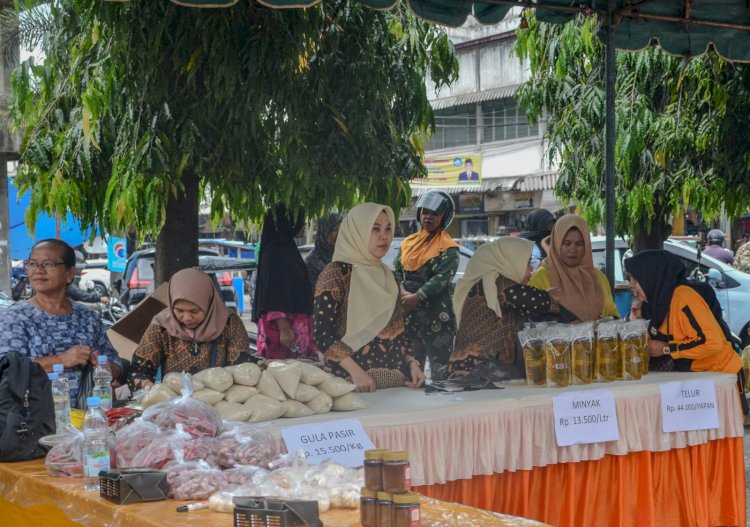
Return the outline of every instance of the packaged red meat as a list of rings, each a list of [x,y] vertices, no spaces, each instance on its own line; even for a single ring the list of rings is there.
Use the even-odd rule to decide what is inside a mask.
[[[134,459],[138,453],[147,448],[155,439],[164,434],[154,423],[140,419],[136,419],[135,421],[118,431],[115,436],[116,464],[116,468],[131,468],[139,466],[134,463]]]
[[[207,404],[189,397],[192,393],[192,381],[185,375],[183,391],[181,397],[162,402],[150,407],[144,411],[142,418],[147,421],[151,421],[164,430],[169,429],[174,429],[176,424],[182,424],[185,431],[194,437],[216,437],[222,430],[222,421],[216,410]]]
[[[54,446],[47,454],[45,460],[45,464],[48,474],[52,476],[65,477],[83,477],[83,461],[82,450],[84,435],[79,431],[71,431],[68,438]]]
[[[175,461],[166,466],[168,490],[171,498],[181,501],[208,499],[210,495],[227,485],[226,478],[220,469],[213,467],[201,460],[196,462],[184,462]]]
[[[222,467],[231,468],[237,465],[252,465],[264,467],[276,456],[276,441],[269,431],[263,426],[248,424],[235,424],[231,429],[224,432],[217,438],[215,444],[217,461]]]

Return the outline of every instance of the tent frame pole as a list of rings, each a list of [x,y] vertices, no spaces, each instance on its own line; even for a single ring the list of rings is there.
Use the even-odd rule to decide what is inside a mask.
[[[614,272],[615,268],[614,256],[615,226],[615,150],[616,130],[615,95],[616,73],[615,26],[614,20],[615,14],[616,0],[607,0],[605,60],[605,116],[606,122],[605,129],[605,184],[606,218],[605,261],[606,274],[609,281],[613,294],[615,282]]]

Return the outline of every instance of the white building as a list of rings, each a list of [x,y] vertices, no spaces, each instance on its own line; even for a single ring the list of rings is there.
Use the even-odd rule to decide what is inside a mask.
[[[452,235],[459,238],[480,235],[508,234],[523,229],[528,213],[538,208],[546,208],[555,212],[562,207],[552,193],[558,172],[549,169],[545,160],[542,139],[544,122],[530,126],[523,111],[517,107],[515,93],[520,84],[529,78],[528,66],[522,64],[515,51],[516,32],[521,20],[521,9],[511,11],[504,21],[496,25],[484,26],[471,19],[462,27],[448,30],[448,35],[454,44],[459,65],[459,78],[451,87],[435,92],[433,82],[427,78],[428,91],[435,114],[436,130],[425,151],[425,161],[429,168],[433,159],[455,160],[454,166],[469,157],[482,178],[480,183],[431,186],[412,184],[412,193],[415,198],[432,188],[439,188],[453,195],[457,208],[456,219],[450,229]],[[414,220],[416,210],[403,210],[402,221]]]

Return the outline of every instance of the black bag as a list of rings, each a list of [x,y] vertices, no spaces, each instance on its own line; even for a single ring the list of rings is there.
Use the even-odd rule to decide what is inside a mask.
[[[86,402],[88,397],[90,397],[93,393],[94,382],[93,377],[93,368],[88,361],[83,368],[79,385],[79,389],[75,400],[73,403],[72,407],[76,409],[86,410],[87,406]]]
[[[41,365],[15,352],[9,352],[0,359],[0,462],[22,461],[44,457],[46,452],[38,442],[41,437],[55,433],[55,415],[50,382]]]

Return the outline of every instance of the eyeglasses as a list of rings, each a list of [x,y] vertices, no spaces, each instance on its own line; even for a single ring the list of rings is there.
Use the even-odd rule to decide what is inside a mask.
[[[49,260],[40,263],[33,261],[25,261],[24,266],[27,271],[36,271],[40,269],[40,268],[46,271],[50,271],[61,265],[65,265],[65,262],[54,262]]]

